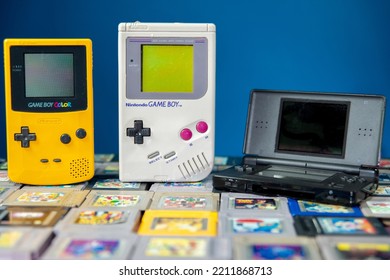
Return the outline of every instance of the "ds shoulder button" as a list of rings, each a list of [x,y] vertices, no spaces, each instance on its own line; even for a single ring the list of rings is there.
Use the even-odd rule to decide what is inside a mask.
[[[60,138],[60,141],[64,144],[69,144],[71,142],[71,138],[69,134],[62,134]]]
[[[85,130],[86,129],[80,128],[76,130],[76,136],[80,139],[84,139],[86,137],[87,133]]]

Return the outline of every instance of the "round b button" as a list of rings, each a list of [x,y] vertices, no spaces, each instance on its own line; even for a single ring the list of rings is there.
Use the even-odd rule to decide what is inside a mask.
[[[200,133],[205,133],[208,129],[208,124],[206,122],[202,121],[198,122],[196,126],[196,130]]]
[[[187,141],[191,139],[192,137],[192,131],[190,129],[186,128],[184,129],[180,132],[180,136],[183,140]]]

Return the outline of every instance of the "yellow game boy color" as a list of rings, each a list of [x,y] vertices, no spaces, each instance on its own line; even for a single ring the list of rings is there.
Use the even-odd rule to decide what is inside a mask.
[[[5,88],[8,176],[14,182],[37,185],[57,185],[77,183],[91,179],[94,174],[94,146],[93,113],[92,58],[92,42],[88,39],[5,39],[4,45]]]

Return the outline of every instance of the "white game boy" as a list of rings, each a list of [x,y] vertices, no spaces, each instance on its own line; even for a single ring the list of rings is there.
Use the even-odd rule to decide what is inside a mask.
[[[212,171],[214,159],[215,103],[215,41],[216,33],[214,24],[164,23],[120,23],[118,33],[119,83],[119,177],[121,181],[160,182],[189,181],[199,181],[208,176]]]

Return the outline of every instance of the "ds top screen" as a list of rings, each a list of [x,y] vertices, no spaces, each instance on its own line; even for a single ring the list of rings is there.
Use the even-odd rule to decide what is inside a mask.
[[[73,54],[69,53],[27,53],[24,55],[25,69],[25,95],[27,98],[34,97],[74,97],[74,77]]]
[[[168,92],[179,93],[193,93],[194,89],[194,47],[191,45],[154,45],[142,45],[142,57],[141,92],[147,92],[164,93]]]
[[[281,114],[279,122],[279,127],[276,150],[285,152],[308,153],[319,155],[339,157],[343,157],[345,152],[345,148],[347,125],[349,106],[349,102],[332,102],[314,101],[282,100],[281,109]]]

